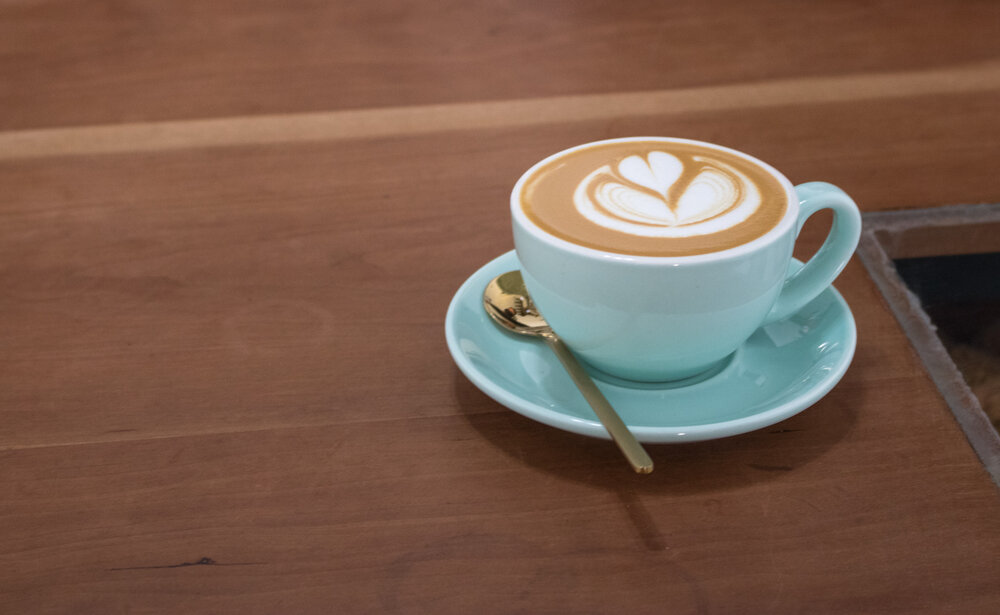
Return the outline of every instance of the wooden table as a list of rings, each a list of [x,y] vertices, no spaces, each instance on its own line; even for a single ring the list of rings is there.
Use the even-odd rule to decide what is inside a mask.
[[[506,199],[517,175],[546,154],[589,140],[642,133],[717,141],[769,160],[796,182],[823,179],[842,185],[868,211],[1000,201],[1000,5],[994,2],[478,2],[86,2],[23,0],[0,5],[0,607],[10,613],[838,613],[1000,613],[1000,495],[863,266],[853,260],[837,283],[857,319],[860,346],[842,383],[815,406],[776,427],[725,440],[649,448],[658,468],[651,476],[633,476],[611,444],[546,428],[491,401],[460,374],[445,348],[442,319],[454,291],[478,267],[512,247]],[[827,222],[819,218],[803,232],[802,253],[817,248]]]

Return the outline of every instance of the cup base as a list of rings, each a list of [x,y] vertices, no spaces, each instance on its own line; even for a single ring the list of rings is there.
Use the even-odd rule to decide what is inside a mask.
[[[580,361],[591,376],[606,383],[627,388],[640,389],[654,389],[659,390],[689,387],[704,382],[717,376],[730,367],[734,362],[736,356],[739,351],[737,350],[726,357],[691,375],[686,375],[679,378],[660,380],[637,380],[624,378],[610,374],[594,366],[584,360]]]

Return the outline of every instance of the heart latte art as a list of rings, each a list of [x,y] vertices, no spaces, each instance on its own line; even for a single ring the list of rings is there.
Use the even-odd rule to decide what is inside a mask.
[[[596,224],[629,234],[653,237],[685,237],[716,232],[729,228],[747,219],[761,204],[760,192],[747,176],[726,163],[701,156],[692,156],[687,169],[679,157],[656,149],[645,156],[630,155],[613,166],[606,165],[587,175],[574,191],[573,200],[578,212]]]
[[[721,149],[685,142],[651,140],[604,142],[568,152],[537,167],[527,176],[521,191],[521,206],[526,215],[542,229],[570,242],[607,251],[638,255],[673,256],[701,254],[735,247],[759,237],[779,223],[787,208],[786,190],[774,174],[748,158]]]

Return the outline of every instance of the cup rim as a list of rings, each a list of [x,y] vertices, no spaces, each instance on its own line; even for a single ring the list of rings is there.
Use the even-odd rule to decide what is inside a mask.
[[[674,137],[637,136],[607,139],[589,142],[561,150],[537,162],[522,174],[513,187],[510,199],[512,219],[525,230],[537,238],[563,250],[585,257],[609,261],[617,261],[645,265],[688,264],[703,263],[738,258],[754,252],[773,243],[790,231],[797,224],[799,209],[799,200],[792,183],[779,171],[769,164],[747,153],[710,142]],[[717,251],[701,254],[673,256],[654,256],[620,253],[580,245],[555,236],[540,228],[526,215],[520,205],[520,194],[526,181],[537,169],[553,160],[579,150],[603,144],[631,141],[656,141],[689,144],[713,149],[737,156],[757,165],[776,178],[786,191],[788,205],[784,214],[777,224],[761,236],[743,244]]]

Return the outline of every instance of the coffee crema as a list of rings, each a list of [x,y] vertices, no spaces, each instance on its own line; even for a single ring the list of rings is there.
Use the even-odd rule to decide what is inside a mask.
[[[597,143],[563,154],[534,169],[524,182],[520,194],[520,207],[527,217],[545,232],[572,243],[604,251],[641,256],[682,256],[704,254],[736,247],[763,236],[777,225],[789,207],[785,187],[773,173],[746,158],[705,145],[653,139]]]

